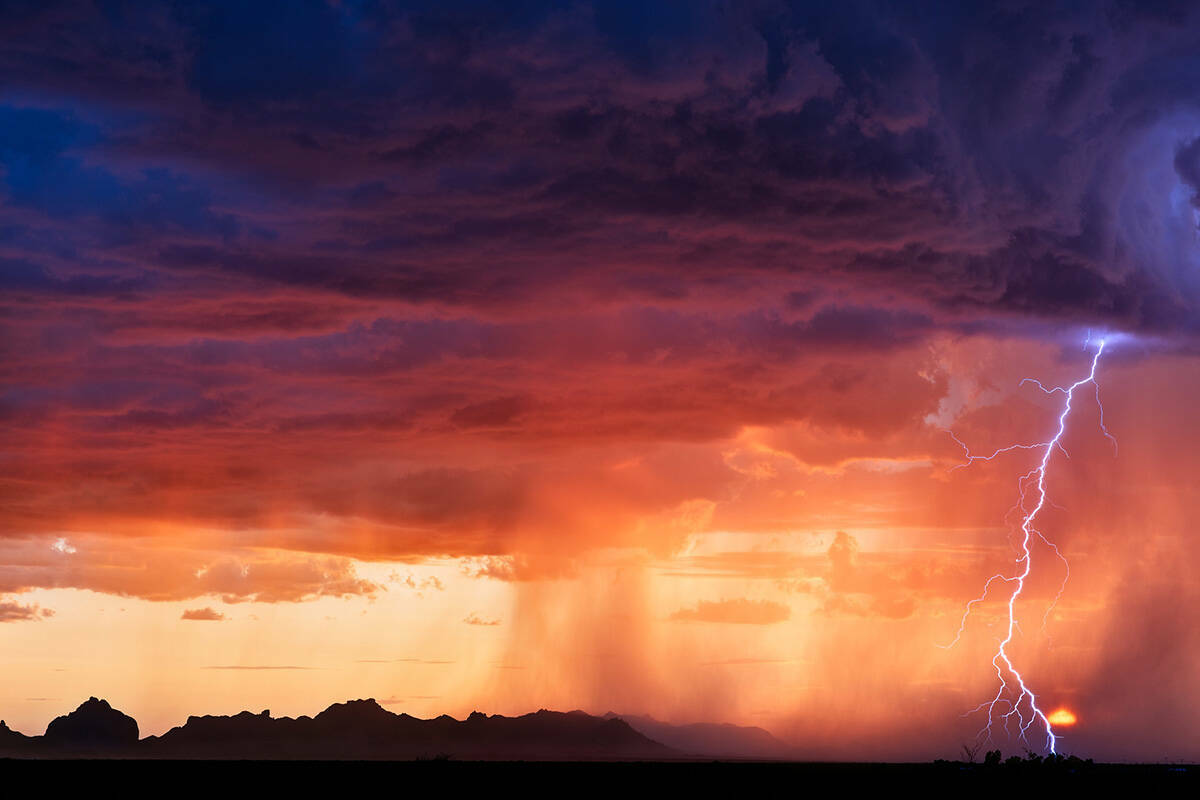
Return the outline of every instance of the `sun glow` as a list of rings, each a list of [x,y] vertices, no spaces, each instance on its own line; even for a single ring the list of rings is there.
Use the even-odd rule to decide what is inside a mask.
[[[1073,712],[1065,708],[1059,708],[1050,713],[1047,718],[1050,724],[1054,726],[1064,726],[1068,727],[1076,724],[1077,718]]]

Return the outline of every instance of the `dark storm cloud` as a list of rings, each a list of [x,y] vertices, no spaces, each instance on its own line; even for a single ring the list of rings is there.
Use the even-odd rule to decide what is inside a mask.
[[[0,57],[9,77],[0,143],[7,218],[23,231],[59,230],[79,258],[35,257],[29,237],[9,243],[9,255],[35,261],[18,282],[42,292],[123,292],[137,270],[161,271],[165,291],[227,276],[247,287],[265,282],[320,293],[378,296],[473,307],[534,303],[573,290],[679,301],[701,284],[794,282],[898,292],[939,317],[983,311],[1159,331],[1190,328],[1198,290],[1192,253],[1168,245],[1196,227],[1170,198],[1181,189],[1194,193],[1197,122],[1195,39],[1185,9],[1102,3],[1077,11],[1052,5],[792,4],[405,4],[213,3],[151,10],[121,3],[10,6]],[[76,279],[80,259],[106,262]],[[1163,235],[1153,236],[1137,215],[1150,215]]]
[[[31,210],[50,222],[72,222],[85,217],[94,218],[101,245],[113,246],[128,243],[136,237],[161,234],[176,228],[200,234],[231,237],[237,234],[237,223],[233,216],[213,213],[207,190],[181,175],[160,167],[144,167],[132,175],[122,176],[109,169],[88,164],[81,153],[103,144],[105,138],[95,126],[81,122],[66,110],[0,106],[0,156],[5,168],[3,179],[6,205],[13,210]]]

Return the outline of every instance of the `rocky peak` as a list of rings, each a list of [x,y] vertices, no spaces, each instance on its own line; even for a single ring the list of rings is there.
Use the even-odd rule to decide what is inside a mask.
[[[91,697],[71,713],[54,719],[48,725],[44,738],[47,743],[92,747],[112,747],[133,744],[138,741],[139,733],[137,722],[131,717],[115,709],[105,700]]]

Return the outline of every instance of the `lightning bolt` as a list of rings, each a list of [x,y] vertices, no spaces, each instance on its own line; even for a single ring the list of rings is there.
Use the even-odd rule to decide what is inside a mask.
[[[1037,697],[1011,659],[1009,648],[1019,627],[1014,609],[1032,569],[1031,541],[1036,538],[1052,550],[1065,567],[1066,573],[1057,595],[1043,617],[1043,630],[1051,612],[1060,599],[1069,577],[1069,565],[1058,547],[1036,527],[1038,516],[1048,503],[1045,485],[1046,475],[1055,452],[1070,457],[1062,442],[1078,389],[1091,384],[1099,411],[1099,428],[1116,449],[1116,441],[1105,426],[1096,372],[1106,344],[1105,339],[1099,339],[1087,375],[1068,386],[1047,387],[1036,379],[1026,378],[1019,385],[1032,384],[1048,396],[1063,395],[1056,432],[1049,440],[1030,444],[1014,444],[996,450],[988,455],[975,455],[966,444],[951,432],[950,436],[963,448],[966,460],[953,469],[965,468],[978,461],[990,461],[1004,454],[1026,450],[1041,453],[1037,465],[1018,478],[1018,500],[1005,518],[1018,511],[1022,516],[1015,575],[997,573],[987,580],[980,595],[967,603],[955,638],[947,647],[953,647],[962,637],[968,618],[975,606],[985,601],[995,585],[1000,584],[1007,588],[1007,623],[992,660],[999,682],[996,694],[966,714],[987,711],[987,723],[978,735],[992,741],[994,725],[999,725],[1011,736],[1013,723],[1017,726],[1022,740],[1027,742],[1030,729],[1036,727],[1045,731],[1045,748],[1051,754],[1056,754],[1059,738],[1047,716],[1039,706]]]

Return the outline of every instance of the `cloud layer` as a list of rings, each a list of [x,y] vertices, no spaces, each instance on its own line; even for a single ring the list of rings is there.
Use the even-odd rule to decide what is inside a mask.
[[[0,408],[21,468],[4,479],[5,528],[13,533],[140,528],[167,520],[222,530],[269,530],[270,544],[338,553],[508,555],[560,528],[589,528],[569,506],[607,509],[585,540],[623,545],[640,518],[663,515],[731,480],[727,465],[713,462],[674,484],[650,458],[626,480],[608,474],[616,450],[727,440],[745,427],[800,423],[841,436],[895,437],[944,403],[949,376],[925,355],[938,336],[1053,337],[1088,325],[1166,336],[1185,348],[1193,325],[1197,111],[1187,75],[1193,35],[1184,14],[1118,4],[1078,17],[1047,7],[959,16],[853,3],[834,9],[768,3],[657,14],[626,5],[533,4],[514,14],[316,4],[275,17],[231,3],[139,14],[68,4],[11,11],[0,58],[12,78],[2,109],[5,389]]]

